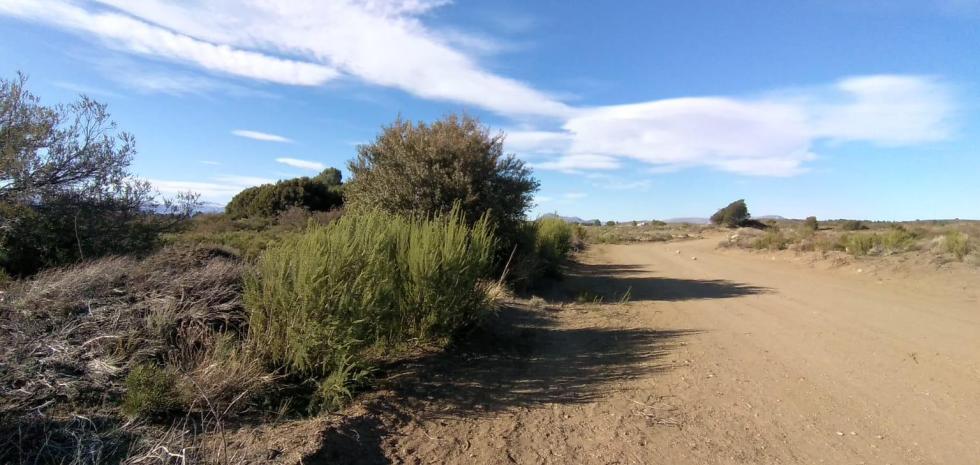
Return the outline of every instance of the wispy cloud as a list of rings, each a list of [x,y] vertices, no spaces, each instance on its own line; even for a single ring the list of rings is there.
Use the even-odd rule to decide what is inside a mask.
[[[239,129],[237,129],[230,132],[234,135],[245,138],[261,141],[285,143],[292,143],[292,140],[283,136],[258,131]]]
[[[131,16],[115,12],[87,9],[65,0],[1,0],[0,13],[56,26],[80,33],[88,34],[105,41],[108,45],[134,53],[168,59],[198,66],[205,69],[258,80],[296,85],[319,85],[340,75],[336,70],[323,64],[292,60],[261,53],[239,49],[230,44],[214,43],[200,40],[180,31],[175,32],[153,24],[153,18],[137,19]]]
[[[652,186],[652,182],[648,180],[625,181],[619,180],[611,180],[601,183],[592,183],[596,187],[612,190],[631,190],[644,191],[649,190]]]
[[[782,92],[759,98],[711,97],[681,98],[584,109],[565,121],[560,132],[512,132],[507,142],[509,150],[542,154],[559,154],[533,164],[538,168],[572,172],[584,170],[612,170],[620,167],[623,159],[640,161],[660,170],[701,165],[747,175],[788,176],[805,172],[805,162],[815,159],[814,146],[817,141],[844,142],[862,142],[885,146],[904,146],[944,140],[952,134],[951,116],[956,112],[949,88],[940,80],[923,76],[878,75],[844,79],[830,86],[794,92]]]
[[[119,49],[194,65],[201,68],[247,78],[292,85],[318,85],[345,74],[371,84],[397,88],[423,98],[466,103],[504,114],[560,116],[569,114],[569,106],[525,83],[484,70],[466,50],[494,50],[498,46],[489,38],[437,32],[424,25],[420,17],[447,1],[431,0],[352,2],[343,0],[271,2],[252,2],[228,0],[204,0],[195,2],[100,0],[102,8],[84,7],[67,0],[0,0],[0,14],[19,17],[94,36]]]
[[[324,164],[319,162],[306,160],[291,158],[277,158],[275,161],[282,164],[296,168],[313,171],[323,171],[326,167]]]
[[[65,81],[55,81],[51,83],[56,87],[80,94],[90,96],[98,96],[112,98],[119,98],[124,96],[116,92],[96,87]]]
[[[189,191],[201,194],[203,200],[211,202],[224,203],[228,202],[232,197],[246,188],[275,182],[276,180],[258,177],[228,175],[220,175],[206,181],[194,181],[150,179],[149,181],[159,193],[172,194]]]

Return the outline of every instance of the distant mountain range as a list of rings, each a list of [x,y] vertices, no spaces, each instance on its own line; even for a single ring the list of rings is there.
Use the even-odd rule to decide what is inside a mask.
[[[545,213],[547,214],[540,215],[537,219],[557,218],[569,223],[578,224],[588,224],[594,222],[598,220],[585,220],[581,218],[573,216],[562,216],[555,213]]]
[[[221,213],[225,211],[225,205],[213,202],[204,202],[198,207],[198,212],[205,213]]]
[[[701,224],[709,224],[710,222],[709,218],[697,217],[681,217],[677,218],[673,218],[662,220],[666,223],[678,223]]]

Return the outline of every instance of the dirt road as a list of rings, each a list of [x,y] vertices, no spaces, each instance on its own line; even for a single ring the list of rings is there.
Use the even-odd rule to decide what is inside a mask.
[[[502,316],[512,332],[493,336],[492,349],[440,362],[446,367],[410,380],[400,395],[411,408],[393,408],[379,425],[357,424],[343,437],[356,437],[362,463],[559,464],[726,464],[734,463],[841,464],[980,464],[980,281],[975,273],[945,277],[941,286],[924,286],[921,281],[855,272],[854,268],[822,270],[760,254],[716,250],[717,238],[689,242],[595,246],[583,256],[565,285],[584,296],[594,293],[614,301],[630,290],[630,302],[598,305],[546,305],[506,310]]]

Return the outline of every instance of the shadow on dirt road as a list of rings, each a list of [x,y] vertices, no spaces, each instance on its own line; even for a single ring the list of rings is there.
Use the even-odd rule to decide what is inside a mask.
[[[607,302],[621,300],[626,296],[629,301],[680,301],[706,299],[721,299],[768,293],[771,289],[721,279],[678,279],[654,276],[644,267],[632,265],[576,264],[570,267],[560,292],[553,297],[559,301],[573,301],[596,296]]]
[[[540,407],[549,404],[569,404],[590,402],[603,398],[612,384],[637,377],[647,376],[672,368],[664,359],[679,338],[697,331],[661,331],[645,329],[599,328],[563,328],[555,310],[525,308],[514,306],[503,309],[494,317],[453,344],[448,350],[385,368],[383,376],[395,380],[382,387],[393,392],[367,406],[371,413],[347,422],[324,437],[324,449],[311,463],[390,464],[384,453],[386,436],[405,424],[453,418],[475,418],[513,409]]]

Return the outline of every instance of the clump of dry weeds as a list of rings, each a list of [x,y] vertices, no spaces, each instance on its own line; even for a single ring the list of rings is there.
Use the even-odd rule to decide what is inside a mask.
[[[160,442],[145,438],[143,424],[130,421],[120,412],[127,376],[134,365],[147,364],[172,368],[179,399],[187,413],[203,412],[218,420],[231,414],[272,379],[261,364],[240,346],[247,319],[241,300],[242,277],[246,266],[227,251],[216,248],[169,248],[142,260],[131,258],[108,258],[47,272],[10,287],[0,306],[0,463],[99,463],[131,454]]]

